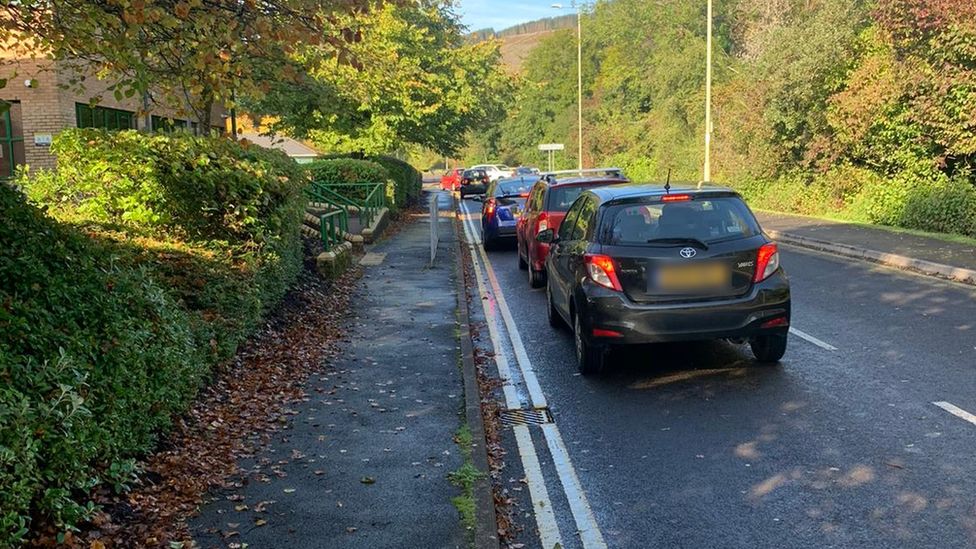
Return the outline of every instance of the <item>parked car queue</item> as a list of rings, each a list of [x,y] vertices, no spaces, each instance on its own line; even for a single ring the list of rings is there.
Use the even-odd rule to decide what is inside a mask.
[[[519,268],[526,270],[530,287],[546,287],[546,316],[553,327],[568,327],[573,334],[578,370],[587,376],[605,370],[610,349],[623,345],[724,339],[736,344],[748,344],[759,364],[776,364],[786,353],[791,316],[790,282],[780,263],[777,245],[766,235],[741,196],[732,189],[710,185],[633,184],[619,169],[605,168],[517,176],[484,182],[481,216],[484,249],[492,251],[507,239],[517,250]],[[469,187],[468,197],[479,187]]]

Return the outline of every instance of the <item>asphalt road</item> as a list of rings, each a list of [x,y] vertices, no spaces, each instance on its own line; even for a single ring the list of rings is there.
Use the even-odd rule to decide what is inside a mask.
[[[953,406],[976,413],[976,291],[967,287],[827,255],[784,247],[781,260],[792,281],[794,301],[793,326],[824,345],[792,336],[786,357],[778,367],[755,365],[747,348],[721,343],[658,345],[615,353],[610,373],[587,379],[576,374],[571,334],[552,330],[545,321],[545,291],[530,289],[513,247],[486,255],[561,438],[605,546],[634,548],[775,547],[976,547],[976,424],[945,410]],[[564,547],[600,547],[583,541],[573,531],[574,519],[565,515],[571,499],[545,463],[550,457],[538,432],[533,436]],[[529,546],[540,546],[532,517],[526,517]],[[464,201],[477,221],[478,202]],[[514,347],[495,351],[514,356]],[[517,389],[522,402],[527,390]]]

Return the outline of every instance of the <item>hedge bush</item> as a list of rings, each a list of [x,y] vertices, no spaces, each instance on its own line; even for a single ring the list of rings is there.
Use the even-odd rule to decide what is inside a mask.
[[[901,172],[890,178],[885,178],[870,170],[848,166],[833,169],[826,173],[815,176],[785,176],[775,180],[740,181],[735,187],[743,194],[752,206],[756,208],[818,216],[828,216],[840,219],[934,232],[957,234],[976,237],[976,188],[963,176],[954,179],[930,170]]]
[[[333,184],[384,183],[388,205],[392,206],[390,199],[394,191],[394,183],[386,169],[378,163],[369,161],[349,158],[329,158],[316,160],[305,165],[312,181]],[[347,197],[361,200],[366,198],[369,191],[367,187],[360,188],[346,188],[340,193]]]
[[[0,185],[0,209],[5,223],[0,224],[0,300],[6,305],[0,308],[0,466],[0,546],[13,543],[27,532],[33,512],[62,525],[75,524],[91,509],[84,496],[94,486],[132,469],[128,458],[151,449],[158,431],[167,427],[171,416],[185,409],[207,371],[206,342],[194,331],[188,314],[149,273],[121,262],[119,249],[50,220],[6,186]]]
[[[347,155],[329,155],[306,165],[313,180],[336,183],[352,183],[384,181],[388,183],[386,191],[388,207],[394,211],[416,201],[420,195],[422,187],[422,174],[410,164],[390,156],[376,156],[363,160]],[[356,198],[363,198],[365,193],[350,195]]]
[[[377,156],[369,159],[385,167],[387,171],[395,182],[394,205],[399,208],[414,203],[419,199],[422,189],[422,174],[409,163],[390,156]]]
[[[179,232],[192,239],[252,240],[260,242],[268,235],[279,233],[286,219],[295,213],[280,205],[290,203],[300,195],[303,173],[300,167],[281,153],[255,146],[245,146],[227,139],[175,134],[146,134],[133,131],[113,132],[88,129],[64,131],[52,145],[52,152],[58,157],[58,171],[41,174],[29,181],[25,188],[33,201],[55,207],[61,214],[95,222],[156,232]]]
[[[59,136],[52,147],[59,153],[57,170],[22,176],[17,182],[44,211],[26,203],[20,194],[4,186],[0,191],[0,208],[4,220],[0,232],[0,381],[0,546],[15,543],[37,518],[68,528],[91,510],[88,495],[95,485],[119,483],[131,474],[133,460],[151,448],[172,417],[185,410],[214,365],[231,357],[240,343],[258,326],[263,313],[278,303],[302,265],[301,222],[305,173],[281,153],[245,147],[224,139],[73,130]]]

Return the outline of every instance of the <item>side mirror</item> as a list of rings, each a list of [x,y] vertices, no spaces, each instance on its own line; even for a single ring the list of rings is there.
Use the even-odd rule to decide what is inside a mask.
[[[538,242],[550,244],[554,243],[557,239],[554,229],[547,229],[540,232],[535,237]]]

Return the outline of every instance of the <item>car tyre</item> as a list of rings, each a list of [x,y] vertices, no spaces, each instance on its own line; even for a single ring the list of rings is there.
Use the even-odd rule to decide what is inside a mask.
[[[547,318],[550,326],[557,329],[561,329],[565,327],[564,321],[555,307],[553,303],[550,284],[546,284],[547,314]]]
[[[583,376],[600,374],[604,369],[606,352],[604,348],[594,345],[588,341],[583,332],[579,316],[577,313],[573,318],[574,324],[574,337],[578,369]]]
[[[760,363],[767,364],[773,364],[779,362],[786,352],[788,339],[786,335],[773,334],[753,337],[749,343],[756,360]]]
[[[495,243],[495,239],[489,236],[485,235],[483,239],[483,249],[486,251],[490,251],[494,250],[496,246]]]
[[[544,284],[546,279],[544,271],[538,271],[534,269],[530,263],[527,264],[528,277],[528,281],[531,288],[540,288]]]

